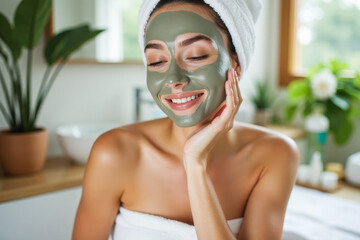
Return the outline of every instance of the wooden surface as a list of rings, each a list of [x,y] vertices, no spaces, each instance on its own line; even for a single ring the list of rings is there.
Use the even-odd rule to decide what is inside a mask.
[[[73,163],[66,157],[54,157],[48,159],[46,163],[43,171],[35,174],[15,177],[13,176],[5,176],[1,170],[0,172],[0,203],[32,196],[73,187],[80,186],[82,182],[85,166],[77,165]]]
[[[346,183],[343,183],[343,184],[339,189],[332,193],[333,195],[344,198],[359,202],[360,204],[360,187],[357,186],[353,186]]]
[[[341,181],[339,181],[338,185],[335,187],[330,189],[324,188],[321,186],[314,186],[310,184],[306,183],[298,182],[297,180],[296,185],[298,185],[304,187],[313,189],[323,192],[330,193],[334,193],[343,187],[344,183]]]
[[[306,134],[305,130],[303,128],[294,126],[276,125],[267,125],[269,126],[264,126],[269,129],[283,134],[295,140],[305,138]]]
[[[344,181],[340,181],[339,186],[334,189],[327,190],[320,187],[314,187],[308,184],[299,183],[295,183],[300,186],[305,187],[332,194],[339,197],[355,201],[360,203],[360,187],[351,185]]]

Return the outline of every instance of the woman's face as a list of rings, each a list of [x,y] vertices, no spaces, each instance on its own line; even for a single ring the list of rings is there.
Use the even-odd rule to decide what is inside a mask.
[[[191,127],[201,122],[210,116],[224,101],[226,96],[224,86],[226,79],[227,71],[231,66],[230,58],[225,44],[224,37],[218,29],[213,21],[202,12],[191,10],[174,10],[168,11],[156,12],[148,24],[145,35],[145,52],[148,66],[147,69],[147,85],[155,101],[162,110],[180,127]]]

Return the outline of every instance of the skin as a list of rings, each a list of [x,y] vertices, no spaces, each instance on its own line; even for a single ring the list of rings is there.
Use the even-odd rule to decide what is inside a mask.
[[[134,124],[109,131],[98,138],[93,147],[86,170],[83,186],[83,191],[74,226],[73,239],[107,239],[111,231],[120,205],[130,210],[157,215],[195,225],[199,240],[224,239],[281,239],[282,228],[287,202],[294,182],[298,160],[298,152],[295,144],[291,139],[257,126],[234,122],[234,117],[242,101],[238,85],[240,66],[232,56],[231,63],[233,70],[228,71],[225,87],[226,93],[225,105],[202,122],[192,127],[184,128],[178,126],[169,118]],[[212,21],[205,9],[191,4],[173,4],[164,7],[154,13],[150,21],[162,12],[183,11],[190,11]],[[226,220],[243,217],[239,235],[233,237]],[[222,33],[223,39],[226,43],[226,36]],[[211,64],[210,58],[205,62]],[[170,89],[176,88],[176,83]]]

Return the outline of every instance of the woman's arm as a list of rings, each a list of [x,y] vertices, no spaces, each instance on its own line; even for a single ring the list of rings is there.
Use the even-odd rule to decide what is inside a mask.
[[[254,149],[257,153],[253,158],[262,158],[261,162],[265,164],[262,170],[262,173],[249,198],[245,210],[245,214],[241,226],[238,239],[259,240],[280,240],[282,235],[283,223],[287,204],[295,179],[299,156],[295,143],[289,139],[284,139],[277,137],[269,137],[261,140]],[[188,168],[187,172],[188,188],[192,211],[197,232],[199,239],[235,239],[228,225],[211,181],[204,168],[199,165]]]
[[[187,141],[185,145],[183,158],[187,176],[188,191],[189,195],[191,208],[197,235],[199,240],[226,240],[231,239],[236,240],[228,225],[222,209],[212,183],[206,172],[207,155],[220,137],[228,132],[232,128],[235,115],[242,101],[239,89],[237,83],[238,79],[234,70],[228,72],[228,80],[225,84],[226,93],[227,95],[226,102],[226,106],[212,122],[203,129],[195,134]]]
[[[254,161],[260,161],[262,164],[262,170],[259,178],[248,199],[245,210],[244,219],[241,226],[238,239],[275,240],[280,240],[282,235],[284,218],[289,197],[295,181],[296,171],[298,165],[299,157],[297,147],[293,140],[283,137],[269,136],[261,139],[254,144],[252,157]]]
[[[262,163],[262,170],[261,175],[250,196],[246,206],[244,219],[242,223],[238,239],[262,240],[275,239],[280,240],[281,238],[284,217],[287,203],[295,178],[298,161],[298,152],[295,144],[291,139],[274,136],[269,136],[258,140],[255,144],[252,160]],[[212,183],[206,172],[207,154],[220,136],[232,128],[234,116],[238,109],[242,100],[241,96],[237,83],[237,77],[234,71],[233,74],[229,74],[226,86],[227,99],[226,100],[226,107],[220,116],[216,117],[209,125],[193,136],[187,141],[184,151],[184,164],[186,169],[189,195],[191,207],[197,234],[199,240],[219,240],[236,239],[230,229],[228,225],[217,196]]]
[[[120,205],[120,198],[123,192],[124,185],[126,174],[120,174],[124,171],[121,168],[121,159],[117,151],[119,147],[114,140],[114,137],[107,133],[99,138],[95,143],[92,149],[86,169],[84,178],[82,195],[78,209],[73,231],[73,240],[89,240],[93,239],[95,240],[108,239],[112,229],[114,221]]]

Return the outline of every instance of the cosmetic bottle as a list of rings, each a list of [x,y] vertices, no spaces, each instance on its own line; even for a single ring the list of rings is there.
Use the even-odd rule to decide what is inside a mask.
[[[310,166],[309,183],[314,186],[319,185],[320,183],[323,170],[323,165],[320,152],[314,152],[311,161]]]
[[[321,161],[324,166],[325,164],[324,157],[325,151],[325,147],[329,125],[329,121],[327,117],[321,113],[321,110],[314,110],[316,111],[305,119],[306,139],[306,151],[305,164],[309,164],[315,152],[319,152]]]

